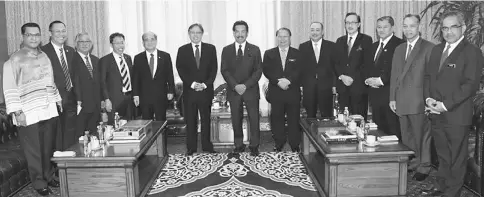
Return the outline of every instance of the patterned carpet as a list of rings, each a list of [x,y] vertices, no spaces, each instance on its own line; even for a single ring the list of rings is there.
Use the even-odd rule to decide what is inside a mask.
[[[303,196],[312,197],[317,195],[311,181],[303,168],[298,156],[290,152],[272,153],[274,142],[270,132],[264,130],[261,134],[261,143],[260,150],[262,154],[258,157],[251,157],[246,152],[238,156],[229,153],[232,149],[220,149],[218,154],[195,154],[189,157],[185,157],[185,137],[169,137],[168,142],[168,151],[170,155],[169,161],[162,170],[149,193],[148,197],[196,196],[225,196],[229,197],[252,196],[284,197],[289,196],[299,197]],[[413,173],[408,173],[408,197],[420,197],[422,189],[430,187],[432,176],[421,182],[411,180]],[[39,196],[32,187],[29,185],[14,196],[16,197],[30,197]],[[464,188],[460,197],[478,197]],[[60,196],[58,189],[54,189],[54,194],[49,196]],[[288,151],[290,147],[286,146],[284,150]],[[201,150],[201,144],[198,149]]]

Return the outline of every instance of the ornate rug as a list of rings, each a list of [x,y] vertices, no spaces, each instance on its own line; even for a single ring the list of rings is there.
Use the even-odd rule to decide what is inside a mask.
[[[151,197],[169,197],[173,196],[196,197],[208,196],[227,197],[252,196],[269,197],[297,197],[301,196],[314,197],[319,196],[316,191],[313,184],[297,154],[290,152],[263,152],[257,157],[250,156],[249,152],[238,154],[227,153],[207,154],[195,154],[191,156],[186,156],[182,154],[176,154],[170,155],[167,163],[152,186],[148,194]]]

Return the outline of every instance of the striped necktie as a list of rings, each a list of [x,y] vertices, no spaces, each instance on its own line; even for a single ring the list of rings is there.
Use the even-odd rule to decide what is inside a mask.
[[[92,78],[93,76],[93,69],[91,64],[90,63],[88,56],[86,55],[85,57],[86,65],[91,76]]]
[[[120,56],[121,73],[123,85],[123,92],[127,92],[131,91],[131,86],[130,77],[128,73],[127,67],[125,61],[124,62],[122,56]]]
[[[65,78],[65,83],[67,92],[68,91],[70,91],[73,86],[72,85],[71,77],[70,76],[69,69],[67,65],[66,61],[64,57],[64,52],[63,48],[59,48],[60,54],[61,63],[61,67],[62,67]]]

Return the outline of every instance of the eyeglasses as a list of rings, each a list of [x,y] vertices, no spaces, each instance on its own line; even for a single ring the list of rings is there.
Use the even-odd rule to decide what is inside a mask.
[[[188,33],[197,35],[201,35],[204,33],[200,31],[195,32],[191,31]]]
[[[451,31],[455,31],[462,27],[462,25],[453,25],[450,27],[444,27],[446,26],[441,27],[441,31],[444,32],[450,31],[448,30],[450,29]]]
[[[345,22],[346,25],[355,25],[359,23],[360,22]]]
[[[23,36],[30,37],[39,37],[42,35],[39,33],[34,34],[26,33],[22,35],[25,35]]]
[[[91,43],[91,41],[78,41],[78,43],[83,44]]]
[[[50,31],[53,33],[57,34],[61,33],[65,33],[68,32],[64,29],[65,30],[60,30]]]

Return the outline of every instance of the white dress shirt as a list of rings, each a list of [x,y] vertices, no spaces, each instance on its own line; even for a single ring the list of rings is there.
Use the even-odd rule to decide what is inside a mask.
[[[355,33],[353,34],[355,35],[349,35],[349,33],[347,39],[346,43],[348,43],[348,40],[349,42],[351,37],[351,46],[353,46],[356,39],[358,35],[358,32],[357,32]]]
[[[388,37],[384,40],[380,39],[379,46],[378,44],[377,50],[375,54],[374,59],[375,59],[380,49],[381,45],[381,43],[383,43],[383,47],[384,49],[386,45],[389,41],[394,35],[392,32],[392,35]],[[384,85],[381,79],[381,77],[379,77],[377,78],[380,86],[383,86]]]
[[[81,57],[81,58],[87,67],[86,56],[89,62],[89,66],[90,64],[92,68],[92,62],[90,57],[89,54],[84,54],[78,51],[78,53]]]
[[[240,44],[236,42],[235,43],[235,49],[236,55],[237,55],[239,47],[239,45],[242,45],[241,50],[242,48],[242,55],[245,55],[245,46],[247,42],[245,41],[241,44]]]
[[[147,59],[148,61],[148,66],[150,61],[151,55],[152,54],[153,54],[154,62],[153,69],[152,78],[154,78],[157,68],[157,64],[158,66],[157,62],[158,58],[157,53],[158,55],[157,49],[156,49],[151,53],[147,51],[146,52]]]
[[[60,46],[57,45],[52,42],[51,41],[52,46],[53,44],[54,50],[56,53],[60,63],[61,63],[61,65],[62,67],[61,54],[59,49],[61,48],[63,49],[64,59],[67,67],[70,68],[68,64],[68,63],[67,59],[65,55],[66,53],[66,48],[65,50],[64,45]]]
[[[408,46],[411,46],[413,51],[414,47],[415,49],[415,45],[417,41],[418,41],[420,37],[417,35],[416,40],[415,38],[412,42],[408,42],[408,39],[407,42],[407,50],[405,54],[405,61],[408,57],[406,56],[410,54],[408,54],[410,47]]]
[[[316,54],[316,48],[315,46],[317,46],[319,50],[319,54],[317,54],[319,56],[321,54],[321,50],[322,38],[320,40],[316,42],[312,41],[311,41],[313,49],[313,50]],[[316,60],[319,60],[319,57],[316,57]]]
[[[121,55],[114,52],[112,53],[114,57],[118,67],[119,72],[121,73],[119,74],[122,74],[121,70],[122,70],[121,60],[123,60],[124,64],[126,65],[127,75],[130,80],[131,83],[130,74],[130,73],[128,65],[124,57],[124,54]],[[128,92],[132,90],[127,90],[126,90],[124,86],[122,86],[122,92]],[[131,85],[131,89],[132,89],[132,83]]]
[[[202,54],[201,46],[202,48],[201,42],[199,43],[192,43],[194,42],[191,43],[194,57],[195,57],[196,53],[196,47],[197,49],[196,45],[200,45],[198,46],[199,50],[200,54],[199,53],[201,59],[201,52]],[[194,89],[195,89],[195,84],[198,82],[194,82],[191,84],[191,88]],[[206,89],[207,87],[205,83],[200,83],[203,85],[203,89]]]

